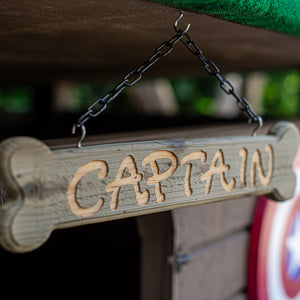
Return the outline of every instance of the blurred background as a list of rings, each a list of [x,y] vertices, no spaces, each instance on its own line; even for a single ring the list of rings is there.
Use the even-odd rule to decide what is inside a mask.
[[[114,101],[110,103],[107,110],[95,119],[88,121],[87,126],[88,134],[95,134],[183,126],[204,125],[210,122],[238,122],[247,117],[240,112],[233,98],[224,94],[218,86],[218,81],[214,78],[206,76],[199,77],[170,79],[162,78],[157,78],[150,80],[145,76],[136,85],[126,88]],[[70,137],[72,125],[86,108],[97,99],[103,97],[120,82],[87,83],[83,82],[60,81],[50,84],[29,85],[25,84],[0,84],[0,125],[2,129],[0,135],[1,139],[11,136],[20,135],[28,135],[43,139]],[[300,70],[286,70],[284,71],[237,73],[223,74],[234,86],[238,94],[245,97],[251,104],[255,111],[266,119],[290,119],[297,118],[300,113]]]

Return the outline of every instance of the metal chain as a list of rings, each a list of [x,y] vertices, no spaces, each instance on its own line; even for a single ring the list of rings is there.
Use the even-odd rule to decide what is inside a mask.
[[[232,96],[236,99],[238,107],[243,111],[247,113],[250,119],[249,120],[258,123],[257,127],[253,130],[252,135],[254,135],[257,129],[261,127],[263,123],[262,118],[255,113],[246,99],[237,95],[232,84],[225,78],[220,75],[219,69],[212,60],[207,60],[200,49],[187,33],[191,24],[188,24],[185,30],[179,29],[177,27],[179,20],[183,17],[183,13],[181,12],[174,24],[174,28],[177,33],[167,41],[164,42],[155,49],[154,54],[147,59],[141,66],[136,69],[134,69],[124,76],[122,81],[112,90],[106,94],[103,98],[99,98],[90,105],[87,110],[77,121],[73,126],[72,133],[75,134],[76,128],[81,128],[81,137],[78,143],[78,147],[80,147],[86,135],[86,129],[84,124],[91,118],[97,117],[97,116],[105,111],[109,103],[113,101],[125,88],[132,86],[138,82],[142,77],[143,73],[156,63],[163,57],[167,56],[172,51],[175,44],[180,41],[187,47],[190,52],[196,56],[202,63],[204,68],[210,76],[214,76],[219,80],[221,89],[227,94]],[[187,40],[182,39],[185,36]]]
[[[169,40],[164,42],[159,46],[156,49],[153,55],[146,60],[144,64],[143,64],[138,68],[131,71],[126,75],[123,78],[122,82],[118,84],[115,88],[108,93],[102,98],[97,99],[93,104],[89,106],[86,112],[78,119],[77,124],[83,124],[87,121],[92,117],[96,117],[100,114],[106,109],[108,104],[112,101],[127,87],[133,86],[135,84],[142,78],[142,74],[153,65],[161,58],[166,56],[173,50],[173,46],[182,38],[182,34],[177,34]]]
[[[216,77],[219,82],[221,89],[228,95],[232,95],[235,99],[237,104],[241,111],[246,113],[249,117],[249,121],[257,123],[257,126],[253,129],[252,135],[254,135],[258,129],[262,127],[263,123],[262,117],[256,114],[249,103],[244,97],[240,97],[235,91],[234,87],[230,81],[222,76],[218,67],[213,61],[206,59],[199,47],[197,45],[185,31],[183,34],[187,39],[181,39],[181,41],[193,55],[194,55],[201,61],[204,68],[209,75]]]
[[[104,112],[110,102],[111,102],[127,87],[133,86],[135,84],[142,78],[142,74],[163,57],[167,56],[173,49],[174,45],[183,37],[183,32],[182,30],[168,40],[159,45],[155,50],[154,54],[147,59],[140,67],[131,71],[126,75],[123,78],[122,82],[118,84],[115,88],[106,94],[103,98],[99,98],[90,105],[87,110],[77,121],[73,126],[72,133],[75,134],[76,128],[81,128],[82,133],[80,139],[78,143],[78,147],[81,147],[81,144],[84,139],[86,134],[86,130],[84,124],[91,118],[96,117],[103,112]]]

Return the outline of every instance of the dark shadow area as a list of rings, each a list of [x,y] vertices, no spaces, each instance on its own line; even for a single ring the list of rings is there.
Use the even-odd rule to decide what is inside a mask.
[[[138,299],[139,293],[139,258],[140,249],[135,218],[127,219],[79,227],[54,231],[48,241],[40,248],[30,253],[22,254],[11,254],[0,248],[0,264],[1,268],[0,277],[2,294],[12,297],[25,298],[25,297],[42,299],[51,297],[68,299],[83,296],[85,300],[94,297],[105,299]]]

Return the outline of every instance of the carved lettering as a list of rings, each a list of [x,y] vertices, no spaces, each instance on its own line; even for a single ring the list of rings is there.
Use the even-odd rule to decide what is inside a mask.
[[[79,168],[75,174],[69,186],[67,195],[69,207],[74,214],[81,217],[88,217],[94,214],[99,211],[102,207],[104,203],[104,199],[100,198],[96,204],[90,207],[82,207],[79,203],[77,199],[77,188],[80,181],[88,174],[99,169],[98,176],[99,179],[104,179],[107,175],[108,171],[108,167],[106,162],[102,161],[91,161],[84,165]]]
[[[183,166],[188,162],[192,161],[193,160],[200,159],[201,162],[204,163],[206,162],[206,153],[200,150],[191,153],[182,158],[180,165]],[[185,192],[187,196],[191,196],[192,194],[192,190],[190,180],[192,168],[192,164],[190,162],[187,166],[184,182],[185,182]]]
[[[156,151],[145,157],[143,161],[142,160],[142,164],[145,168],[146,165],[150,164],[151,168],[152,168],[153,176],[148,178],[147,183],[149,185],[155,185],[155,189],[156,197],[158,203],[162,203],[165,199],[165,194],[162,193],[161,188],[161,182],[169,177],[174,173],[177,168],[178,163],[177,158],[171,151],[163,150],[159,150],[161,151]],[[166,171],[159,173],[159,167],[157,161],[159,159],[167,159],[171,160],[171,164],[170,168]]]
[[[230,166],[225,164],[224,161],[224,156],[222,151],[218,150],[215,155],[211,163],[210,169],[202,175],[201,179],[202,181],[206,180],[205,194],[208,195],[211,189],[212,181],[213,177],[215,174],[219,174],[220,176],[222,187],[228,192],[233,190],[235,186],[235,180],[233,177],[230,182],[231,183],[227,183],[227,181],[225,177],[225,172],[229,170]]]
[[[270,182],[272,177],[273,169],[273,150],[270,144],[265,147],[265,151],[269,154],[269,166],[268,170],[267,175],[264,175],[264,172],[262,166],[262,162],[261,153],[256,149],[253,154],[251,164],[251,174],[250,176],[251,186],[255,186],[256,182],[256,169],[258,170],[259,178],[263,186],[267,186]]]
[[[244,187],[246,186],[246,165],[247,161],[248,151],[246,148],[242,148],[241,150],[240,148],[239,156],[241,156],[242,157],[240,173],[241,186]]]
[[[148,203],[150,194],[147,190],[141,193],[139,184],[142,179],[142,175],[138,173],[138,172],[134,158],[129,154],[122,162],[116,176],[115,181],[109,183],[106,187],[106,192],[112,192],[111,198],[110,207],[113,210],[117,209],[118,205],[119,192],[121,187],[127,185],[133,185],[138,205],[144,205]],[[127,168],[131,175],[127,177],[123,177],[124,173]]]
[[[261,153],[259,149],[255,149],[250,161],[248,157],[249,150],[244,146],[235,154],[241,157],[240,166],[235,166],[233,170],[238,173],[233,175],[231,179],[227,178],[226,172],[230,170],[230,165],[226,164],[223,151],[220,148],[214,155],[208,169],[201,177],[201,181],[205,181],[205,196],[211,192],[213,180],[217,186],[216,174],[220,176],[220,185],[224,191],[229,192],[233,191],[236,186],[236,178],[240,177],[240,189],[245,188],[247,184],[247,169],[249,163],[250,175],[250,184],[253,188],[256,184],[256,176],[258,176],[262,185],[266,186],[270,184],[272,177],[274,165],[274,153],[271,145],[266,145],[265,150],[268,156],[267,160],[263,161]],[[110,210],[117,210],[119,202],[119,196],[121,188],[127,185],[132,185],[134,190],[136,200],[138,205],[142,206],[147,204],[150,199],[150,193],[147,189],[142,193],[140,184],[143,179],[143,175],[138,172],[137,166],[133,155],[128,155],[123,160],[120,165],[116,175],[115,180],[107,184],[105,188],[106,192],[111,193]],[[167,196],[162,190],[162,182],[174,174],[178,167],[178,157],[173,152],[166,150],[159,150],[153,152],[145,157],[141,163],[144,168],[149,164],[153,174],[146,181],[149,186],[154,185],[156,200],[159,203],[164,202]],[[88,217],[98,212],[102,207],[104,203],[104,198],[99,198],[96,204],[89,207],[84,207],[78,202],[77,195],[77,191],[81,180],[90,173],[98,170],[98,178],[103,179],[107,177],[109,168],[106,161],[96,160],[83,165],[78,169],[73,178],[68,189],[68,203],[71,210],[75,215],[82,217]],[[191,184],[191,178],[193,165],[193,161],[198,159],[202,164],[207,163],[207,153],[201,150],[197,150],[183,157],[180,162],[180,167],[186,167],[183,185],[185,195],[189,197],[194,193]],[[220,187],[217,187],[216,192],[221,195]],[[171,182],[167,181],[168,187]],[[266,168],[267,162],[269,167]]]

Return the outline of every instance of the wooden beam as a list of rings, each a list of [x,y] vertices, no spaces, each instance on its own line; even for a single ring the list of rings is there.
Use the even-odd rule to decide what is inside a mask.
[[[94,1],[52,0],[47,5],[35,0],[7,1],[1,4],[0,53],[1,81],[35,82],[71,79],[88,81],[93,80],[121,79],[125,74],[139,66],[151,55],[156,47],[174,35],[173,24],[178,15],[177,9],[147,1],[135,0]],[[186,12],[181,24],[191,23],[189,34],[201,48],[207,58],[212,60],[224,71],[278,69],[300,66],[300,40],[283,34],[238,24],[191,12]],[[204,73],[201,64],[179,43],[168,57],[159,61],[146,76],[171,76],[199,74]]]
[[[255,125],[248,125],[247,122],[240,122],[225,124],[221,122],[221,123],[206,124],[194,126],[186,126],[171,128],[158,129],[135,131],[130,132],[116,133],[88,136],[86,138],[83,145],[88,146],[119,143],[135,142],[139,142],[153,140],[158,140],[187,139],[208,138],[215,137],[238,136],[247,135],[245,136],[250,136]],[[42,141],[52,150],[58,150],[76,147],[79,137],[71,137],[67,138],[45,140]],[[260,135],[268,133],[274,122],[265,122],[264,126],[259,132]],[[296,123],[298,128],[300,127],[300,122]]]

